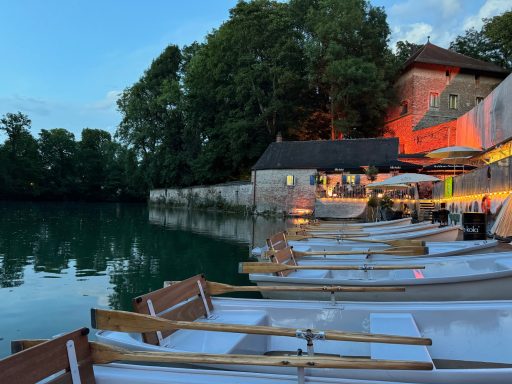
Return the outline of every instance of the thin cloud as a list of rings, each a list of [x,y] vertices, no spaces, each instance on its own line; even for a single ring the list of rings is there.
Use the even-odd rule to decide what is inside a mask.
[[[482,19],[492,17],[501,14],[506,11],[512,9],[512,5],[510,0],[486,0],[476,15],[468,16],[464,21],[463,25],[465,30],[472,28],[479,29],[484,25]]]
[[[116,105],[116,103],[121,93],[121,91],[117,90],[110,90],[112,91],[108,91],[104,98],[100,100],[87,105],[86,109],[101,111],[115,109]]]

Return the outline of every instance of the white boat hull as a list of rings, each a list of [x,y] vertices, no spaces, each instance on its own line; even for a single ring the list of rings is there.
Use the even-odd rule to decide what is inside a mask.
[[[428,337],[432,339],[432,346],[406,346],[372,343],[362,343],[319,340],[314,342],[315,352],[354,357],[359,356],[402,360],[429,361],[434,363],[435,369],[431,371],[400,371],[368,370],[306,369],[306,374],[316,379],[323,377],[334,379],[380,380],[384,378],[390,382],[429,383],[456,383],[485,384],[509,383],[512,376],[512,358],[509,347],[512,343],[512,301],[430,303],[379,303],[365,302],[359,303],[339,302],[335,304],[309,301],[289,301],[213,298],[214,320],[197,320],[250,325],[268,325],[301,329],[338,330],[353,332],[367,332]],[[105,331],[101,331],[96,335],[100,341],[134,350],[172,351],[177,352],[246,353],[261,354],[270,351],[295,351],[299,348],[305,349],[305,341],[299,338],[180,330],[163,340],[169,346],[158,346],[141,343],[139,335]],[[232,366],[223,365],[216,368],[271,374],[295,374],[295,369],[278,367]]]
[[[346,260],[373,261],[401,260],[403,261],[416,259],[416,261],[434,257],[458,256],[491,252],[500,243],[495,240],[482,240],[478,241],[431,242],[425,243],[429,253],[425,255],[409,256],[396,256],[389,254],[353,255],[318,255],[304,256],[299,260],[323,260],[327,261]],[[299,246],[294,246],[293,249],[299,252],[318,252],[327,251],[331,252],[335,251],[348,252],[353,251],[362,252],[370,250],[375,251],[382,249],[389,249],[390,247],[385,244],[380,244],[360,243],[354,242],[352,246],[348,243],[323,245]],[[261,261],[268,261],[268,258],[261,256],[267,249],[260,250],[254,255]]]
[[[291,375],[249,372],[184,368],[169,367],[147,366],[128,364],[116,364],[98,365],[94,366],[94,371],[96,384],[210,384],[298,384],[297,375]],[[305,379],[307,384],[394,384],[390,382],[373,381],[320,377],[312,377],[306,376]]]
[[[345,271],[329,270],[302,270],[294,271],[286,276],[278,276],[271,274],[249,274],[250,280],[259,285],[293,285],[302,286],[325,285],[356,286],[405,286],[406,292],[344,293],[337,296],[341,299],[346,300],[398,301],[440,301],[463,300],[489,300],[512,299],[512,252],[506,252],[475,255],[463,255],[455,257],[437,257],[409,260],[405,256],[401,259],[386,260],[386,264],[415,265],[425,266],[425,269],[412,270],[408,269],[383,271],[375,270],[349,270]],[[328,299],[324,295],[314,292],[302,293],[298,295],[284,293],[271,293],[267,298],[289,298],[313,300]],[[299,265],[339,265],[339,264],[372,266],[373,261],[364,263],[353,261],[331,261],[305,260]]]

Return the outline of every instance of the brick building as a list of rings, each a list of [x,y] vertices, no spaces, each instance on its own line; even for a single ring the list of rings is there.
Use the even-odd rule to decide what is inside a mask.
[[[272,211],[294,213],[318,211],[319,206],[334,202],[341,209],[357,209],[366,207],[366,198],[365,185],[369,182],[365,173],[366,167],[373,166],[378,169],[377,181],[389,177],[392,173],[414,171],[421,167],[398,160],[398,138],[373,138],[371,139],[349,139],[334,141],[288,141],[271,143],[252,169],[253,195],[253,204],[259,212]],[[339,216],[353,217],[353,213],[344,213]],[[361,205],[355,204],[359,197]],[[348,205],[346,199],[352,200]]]
[[[507,71],[493,64],[471,58],[437,46],[429,42],[411,56],[404,64],[402,72],[395,85],[400,99],[400,104],[388,111],[386,126],[388,132],[387,136],[399,138],[400,144],[399,150],[401,154],[410,154],[430,151],[446,146],[455,145],[456,131],[456,119],[476,106],[508,75]]]

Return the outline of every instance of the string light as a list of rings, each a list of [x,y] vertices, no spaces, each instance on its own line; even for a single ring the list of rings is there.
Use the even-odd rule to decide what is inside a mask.
[[[512,194],[512,190],[508,190],[510,191],[491,192],[487,193],[471,194],[473,195],[456,196],[448,197],[432,199],[432,201],[437,202],[447,201],[460,200],[469,200],[474,199],[481,198],[484,196],[490,196],[507,195]]]

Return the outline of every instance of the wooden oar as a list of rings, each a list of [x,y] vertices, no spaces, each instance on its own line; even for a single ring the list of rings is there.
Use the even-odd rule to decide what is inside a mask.
[[[373,227],[353,226],[343,225],[325,224],[321,224],[317,225],[300,225],[296,228],[310,229],[314,229],[316,230],[324,228],[329,229],[346,229],[361,230],[367,228],[375,228]]]
[[[260,366],[300,367],[309,368],[366,369],[393,370],[433,370],[433,363],[396,360],[374,360],[366,358],[323,357],[305,356],[268,356],[229,354],[211,354],[172,352],[129,352],[121,348],[94,342],[89,342],[94,363],[105,364],[117,361],[148,362],[194,364],[226,364]]]
[[[106,364],[118,361],[146,363],[187,364],[214,364],[264,366],[315,368],[396,370],[433,370],[432,363],[398,360],[381,360],[365,358],[354,358],[327,356],[274,356],[231,354],[212,354],[176,352],[128,351],[122,348],[97,342],[89,342],[90,355],[93,364]],[[15,342],[23,349],[39,345],[50,340],[19,340]]]
[[[416,256],[427,255],[429,251],[428,247],[412,246],[405,246],[403,247],[398,247],[379,250],[367,250],[345,251],[314,251],[306,252],[294,251],[294,255],[295,254],[300,257],[315,255],[355,255],[360,254],[364,255],[385,254],[401,256]]]
[[[370,287],[354,286],[315,286],[311,287],[289,286],[235,286],[227,284],[207,281],[206,284],[208,294],[213,295],[217,295],[236,292],[260,292],[283,291],[306,292],[386,292],[405,292],[405,287],[395,286],[384,286],[380,287],[374,286]],[[180,282],[176,281],[169,282],[165,281],[164,286],[171,285]]]
[[[305,232],[299,232],[295,233],[286,233],[287,240],[301,240],[311,238],[330,239],[339,240],[347,238],[358,238],[369,237],[371,234],[341,234],[337,235],[333,234],[322,234],[320,235],[308,234]]]
[[[426,242],[425,241],[410,239],[385,240],[366,239],[359,238],[342,238],[343,241],[349,241],[370,243],[387,244],[391,246],[425,246]],[[297,241],[306,240],[310,238],[321,238],[332,239],[336,240],[339,237],[333,236],[322,237],[320,236],[296,235],[287,235],[287,240],[293,240]]]
[[[361,270],[365,271],[372,270],[390,270],[413,269],[425,269],[425,266],[413,265],[324,265],[292,265],[261,262],[241,262],[239,265],[239,273],[273,273],[282,272],[290,270],[294,271],[295,270]]]
[[[361,236],[363,235],[368,236],[372,232],[350,231],[339,230],[337,231],[329,229],[318,229],[308,230],[308,229],[292,227],[293,228],[287,228],[287,232],[294,235],[301,234],[314,234],[318,232],[327,232],[325,233],[321,233],[321,235],[346,235],[346,236],[350,235]]]
[[[317,255],[362,255],[383,254],[387,254],[401,256],[410,256],[427,255],[429,251],[428,247],[414,246],[404,246],[400,247],[388,248],[380,250],[367,250],[333,251],[305,251],[307,252],[293,250],[293,254],[297,257],[301,257]],[[268,256],[275,254],[276,251],[267,251],[266,254]]]
[[[130,312],[99,309],[91,309],[91,319],[92,327],[98,329],[125,332],[135,332],[140,333],[182,329],[223,332],[278,336],[297,337],[297,329],[267,326],[259,326],[230,324],[207,322],[197,322],[169,320],[162,318]],[[431,339],[415,337],[336,331],[323,331],[327,340],[386,343],[397,344],[422,345],[431,345]],[[312,332],[318,332],[313,329]]]

